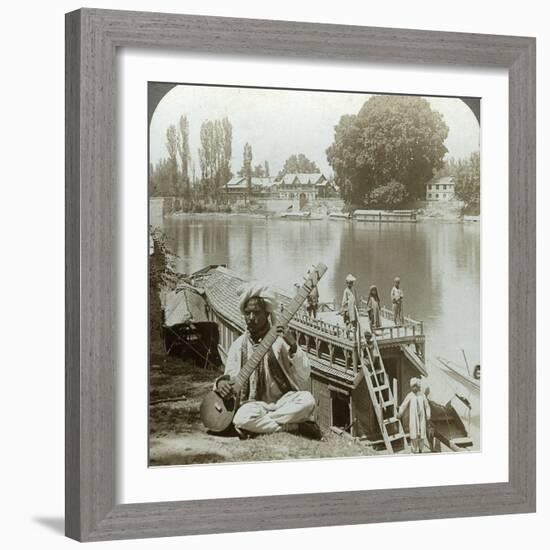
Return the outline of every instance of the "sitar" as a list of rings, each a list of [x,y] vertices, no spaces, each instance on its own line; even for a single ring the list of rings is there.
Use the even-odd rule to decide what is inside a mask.
[[[236,378],[236,382],[239,388],[243,388],[246,382],[258,366],[279,335],[277,329],[281,326],[286,327],[328,269],[323,263],[319,263],[315,268],[309,270],[302,285],[288,304],[281,312],[277,312],[277,323],[273,323],[270,329],[241,368]],[[239,406],[239,395],[233,395],[224,399],[214,389],[204,397],[200,409],[200,416],[203,423],[209,431],[216,433],[224,432],[231,424],[234,416]]]

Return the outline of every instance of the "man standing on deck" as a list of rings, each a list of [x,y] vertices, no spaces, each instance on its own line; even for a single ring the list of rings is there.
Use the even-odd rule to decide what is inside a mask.
[[[348,327],[356,328],[357,324],[357,302],[353,286],[356,279],[352,274],[348,274],[346,278],[346,287],[344,290],[341,307],[341,312],[344,317],[344,321]]]
[[[315,401],[309,390],[310,382],[310,369],[307,356],[298,345],[293,335],[283,326],[278,327],[279,336],[243,387],[238,386],[237,376],[242,367],[271,328],[272,314],[277,311],[277,301],[274,293],[267,287],[259,283],[250,283],[240,289],[240,310],[245,319],[247,329],[230,347],[226,362],[224,375],[215,381],[215,389],[224,399],[234,394],[239,394],[242,404],[236,412],[233,423],[240,436],[290,431],[315,439],[321,439],[321,433],[317,424],[312,421],[315,405]]]
[[[403,325],[404,323],[402,306],[404,294],[400,286],[400,277],[395,277],[394,281],[394,285],[391,291],[391,297],[394,325]]]

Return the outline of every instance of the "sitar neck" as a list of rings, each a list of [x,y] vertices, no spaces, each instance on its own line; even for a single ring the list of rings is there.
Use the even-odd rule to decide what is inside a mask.
[[[327,268],[322,263],[317,266],[316,273],[309,276],[283,311],[275,314],[276,321],[272,319],[272,326],[264,337],[255,348],[251,356],[249,357],[237,376],[238,383],[242,386],[247,381],[276,340],[278,336],[277,328],[281,326],[286,327],[294,316],[298,311],[305,300],[315,287],[321,276],[325,273]]]

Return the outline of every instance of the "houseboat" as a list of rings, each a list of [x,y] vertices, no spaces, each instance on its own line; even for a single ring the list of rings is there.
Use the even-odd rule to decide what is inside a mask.
[[[371,343],[368,347],[365,340],[343,324],[330,304],[324,304],[315,319],[303,311],[298,312],[289,325],[300,347],[309,355],[311,369],[311,391],[317,403],[317,421],[322,429],[328,430],[337,427],[353,436],[370,441],[391,453],[408,450],[407,435],[397,415],[398,405],[408,392],[410,377],[427,376],[424,356],[425,336],[422,322],[407,318],[402,326],[393,326],[390,310],[382,309],[383,325],[371,331]],[[220,266],[213,266],[191,275],[191,283],[205,299],[206,318],[218,327],[218,351],[223,361],[232,343],[244,332],[246,327],[238,306],[238,288],[248,280],[228,268]],[[277,290],[278,297],[282,310],[292,299],[284,290]],[[367,317],[359,314],[364,332],[370,331]]]
[[[354,219],[358,221],[371,222],[376,222],[380,223],[385,222],[403,222],[416,223],[416,212],[413,210],[355,210],[353,216]]]

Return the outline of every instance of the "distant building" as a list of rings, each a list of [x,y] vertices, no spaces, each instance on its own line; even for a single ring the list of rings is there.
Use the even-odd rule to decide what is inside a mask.
[[[285,175],[282,179],[276,182],[276,191],[278,198],[287,199],[299,199],[301,203],[305,203],[327,195],[328,180],[322,173],[290,173]]]
[[[446,176],[430,180],[426,185],[426,201],[447,201],[455,199],[455,184],[453,176]]]
[[[223,187],[222,191],[230,201],[236,201],[245,200],[250,195],[250,198],[259,198],[280,199],[292,201],[297,200],[301,208],[311,201],[330,196],[330,185],[327,178],[322,173],[295,173],[287,174],[281,179],[276,181],[274,177],[252,177],[250,194],[248,190],[247,177],[235,176]]]
[[[227,197],[234,200],[244,200],[248,194],[248,185],[247,178],[242,176],[234,176],[223,189],[224,194],[227,188]],[[263,195],[270,192],[276,179],[272,177],[251,177],[251,196]]]

